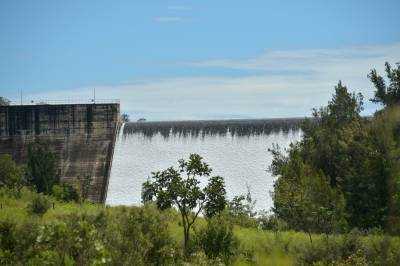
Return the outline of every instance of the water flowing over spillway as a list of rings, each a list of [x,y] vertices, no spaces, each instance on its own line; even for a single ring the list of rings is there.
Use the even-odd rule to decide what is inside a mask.
[[[288,147],[290,143],[299,140],[301,136],[297,121],[289,124],[282,124],[271,126],[276,120],[261,123],[262,120],[245,120],[233,123],[213,121],[212,123],[203,121],[130,123],[122,125],[115,148],[106,203],[110,205],[137,205],[141,203],[141,193],[142,183],[150,177],[152,172],[166,169],[171,166],[177,166],[178,159],[187,158],[192,153],[199,153],[213,170],[212,175],[219,175],[225,178],[227,194],[229,199],[236,195],[246,194],[248,185],[256,202],[256,210],[269,210],[272,206],[272,200],[270,194],[273,188],[274,179],[267,170],[271,162],[272,157],[268,150],[274,142],[282,148]]]

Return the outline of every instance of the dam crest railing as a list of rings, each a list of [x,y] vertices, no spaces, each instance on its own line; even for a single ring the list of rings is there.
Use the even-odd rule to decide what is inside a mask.
[[[32,100],[12,101],[8,104],[13,106],[18,105],[57,105],[78,104],[120,104],[120,100],[118,99],[72,99],[52,100],[45,100],[39,99],[41,100]]]

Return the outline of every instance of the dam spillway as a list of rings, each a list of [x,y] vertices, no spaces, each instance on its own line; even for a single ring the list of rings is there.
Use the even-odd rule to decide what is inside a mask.
[[[274,142],[282,148],[288,147],[290,143],[299,140],[301,136],[300,125],[303,119],[260,119],[258,120],[187,121],[161,122],[137,122],[124,124],[117,139],[114,154],[106,203],[110,205],[129,205],[141,203],[141,191],[142,183],[150,177],[152,172],[166,169],[171,166],[177,166],[178,159],[187,158],[192,153],[199,153],[213,170],[212,175],[222,175],[225,179],[228,199],[231,199],[236,195],[247,194],[247,185],[256,203],[256,210],[268,209],[273,206],[270,193],[273,187],[274,178],[267,170],[272,160],[272,156],[268,151]]]

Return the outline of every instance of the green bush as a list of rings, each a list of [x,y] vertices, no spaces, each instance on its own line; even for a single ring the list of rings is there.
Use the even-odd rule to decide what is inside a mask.
[[[126,265],[167,265],[172,264],[177,255],[176,246],[172,239],[168,230],[168,222],[167,211],[164,212],[159,210],[153,205],[146,204],[144,207],[134,207],[128,212],[121,212],[116,217],[119,221],[118,227],[109,232],[113,235],[109,235],[110,239],[108,243],[113,250],[114,263]]]
[[[52,194],[57,200],[66,202],[68,201],[72,201],[79,202],[81,198],[80,195],[79,191],[76,187],[71,184],[67,183],[63,183],[60,185],[54,185],[52,188]]]
[[[6,220],[7,221],[1,221],[0,224],[0,250],[6,251],[8,251],[6,250],[13,251],[16,244],[15,233],[15,224],[10,221]]]
[[[51,206],[51,202],[47,199],[47,197],[41,194],[37,194],[27,206],[27,209],[30,214],[38,215],[40,216],[44,215]]]
[[[226,264],[230,264],[232,260],[237,253],[239,243],[233,232],[233,225],[227,216],[228,215],[218,215],[208,220],[207,226],[197,231],[195,235],[195,242],[206,255],[209,259],[213,260],[220,259]]]
[[[56,154],[49,150],[50,149],[46,146],[38,144],[31,144],[28,149],[27,172],[31,186],[35,188],[37,192],[47,194],[51,194],[52,186],[59,183],[59,178],[57,166],[57,159]]]
[[[5,187],[9,191],[11,195],[19,196],[22,188],[26,183],[25,173],[25,169],[22,165],[17,165],[10,155],[6,154],[0,156],[0,188]]]
[[[281,219],[277,217],[274,213],[270,213],[263,211],[262,210],[257,218],[259,227],[260,228],[264,230],[279,231],[284,231],[289,229],[287,223]]]

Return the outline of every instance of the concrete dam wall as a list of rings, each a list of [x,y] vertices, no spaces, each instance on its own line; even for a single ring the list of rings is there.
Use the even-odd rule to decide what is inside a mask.
[[[78,104],[42,105],[0,106],[0,154],[10,154],[19,163],[26,163],[28,147],[32,143],[39,143],[47,146],[57,155],[60,176],[62,181],[73,182],[79,177],[83,178],[89,175],[92,179],[89,191],[89,199],[99,203],[105,203],[116,137],[119,125],[119,117],[120,107],[118,103],[110,104]]]

